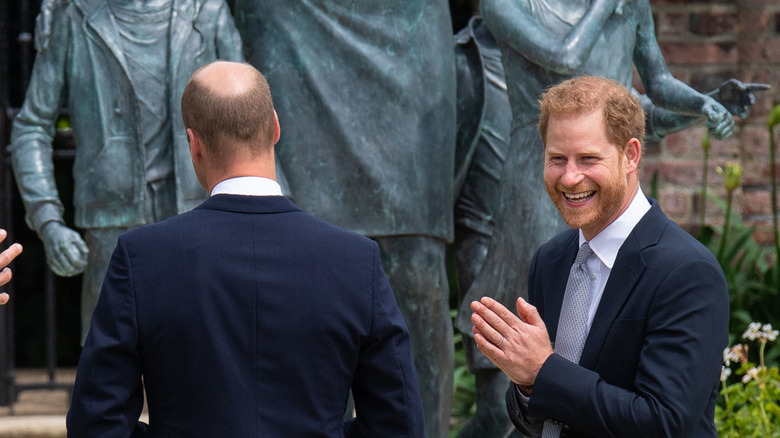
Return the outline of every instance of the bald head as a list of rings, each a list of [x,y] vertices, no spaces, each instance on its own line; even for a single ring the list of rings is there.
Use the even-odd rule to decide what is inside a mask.
[[[262,74],[249,64],[218,61],[202,67],[194,73],[185,88],[181,100],[182,116],[185,127],[198,133],[208,153],[216,159],[223,161],[267,154],[272,149],[275,139],[275,117],[271,95],[268,85]]]
[[[252,66],[246,63],[242,63],[222,61],[217,61],[206,65],[197,70],[193,75],[191,80],[200,82],[208,92],[214,93],[217,96],[227,98],[238,97],[250,91],[261,74]]]

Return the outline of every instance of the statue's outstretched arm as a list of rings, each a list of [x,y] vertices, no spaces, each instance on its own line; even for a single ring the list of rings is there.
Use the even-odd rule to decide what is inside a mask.
[[[728,79],[717,89],[709,92],[705,95],[711,97],[727,109],[730,114],[743,118],[748,116],[751,108],[755,101],[755,92],[767,90],[771,87],[767,84],[753,83],[743,83],[736,79]],[[679,131],[703,120],[703,115],[694,116],[681,114],[658,107],[653,104],[649,97],[642,95],[641,100],[648,119],[647,128],[647,137],[652,138],[661,138],[671,133]]]
[[[536,20],[523,6],[512,0],[481,0],[480,5],[480,12],[485,22],[497,40],[506,42],[515,50],[533,62],[551,71],[561,74],[573,74],[588,59],[591,50],[601,34],[603,25],[613,13],[621,13],[626,0],[595,0],[577,24],[562,38],[551,33]],[[565,1],[553,7],[566,8]]]
[[[734,134],[734,123],[732,115],[726,108],[711,97],[700,93],[672,76],[666,64],[654,34],[654,27],[651,9],[647,0],[642,0],[637,4],[638,10],[639,22],[637,30],[637,42],[634,51],[634,63],[645,87],[647,93],[654,105],[683,115],[706,118],[709,131],[712,136],[718,139],[722,139]]]

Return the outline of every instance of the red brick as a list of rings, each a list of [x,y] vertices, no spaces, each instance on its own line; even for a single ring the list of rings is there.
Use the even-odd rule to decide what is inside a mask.
[[[696,148],[700,154],[702,152],[701,143],[693,144],[692,137],[689,132],[682,131],[670,134],[666,137],[665,142],[666,149],[671,156],[677,157],[690,155],[690,149]]]
[[[652,180],[655,174],[658,173],[660,179],[660,169],[664,164],[661,162],[650,162],[644,158],[641,163],[640,172],[640,179],[642,187],[644,187],[647,195],[650,195],[650,188]]]
[[[641,78],[638,73],[637,69],[634,66],[633,70],[632,85],[640,94],[644,94],[646,93],[644,85],[641,80]]]
[[[663,181],[667,181],[674,184],[680,184],[690,186],[697,186],[701,184],[702,173],[700,167],[700,162],[696,161],[681,161],[677,162],[667,162],[658,168],[659,174],[659,178]]]
[[[710,224],[715,223],[712,221],[722,221],[723,215],[722,211],[712,199],[713,195],[725,200],[724,190],[719,190],[714,187],[708,187],[707,194],[707,198],[705,224]],[[701,222],[701,202],[702,194],[700,189],[691,195],[692,212],[692,216],[697,223]]]
[[[780,39],[758,39],[760,40],[744,41],[739,42],[737,52],[738,50],[740,60],[744,62],[771,62],[775,63],[780,62]]]
[[[707,42],[690,42],[686,43],[680,42],[658,42],[664,56],[668,63],[690,65],[688,64],[731,63],[737,62],[738,58],[738,44],[730,42],[721,43]]]
[[[679,37],[687,34],[686,30],[689,24],[689,15],[686,13],[668,12],[655,15],[655,25],[657,32],[657,39],[662,40],[666,37],[672,36]]]
[[[736,64],[719,64],[715,65],[705,65],[689,67],[693,72],[689,81],[685,82],[690,86],[695,89],[705,93],[715,90],[721,87],[726,80],[737,77],[741,78],[742,76]]]
[[[739,14],[739,30],[742,36],[751,36],[764,33],[768,30],[772,15],[768,10],[742,10]]]
[[[687,218],[690,214],[691,210],[691,198],[688,194],[676,192],[664,193],[659,201],[661,207],[664,212],[671,217]]]
[[[763,160],[767,160],[769,155],[769,134],[766,125],[747,125],[742,131],[740,135],[741,144],[746,158],[751,159],[759,157]],[[776,139],[780,140],[777,136]]]
[[[742,178],[743,184],[747,186],[756,186],[764,184],[766,185],[771,184],[771,167],[768,158],[763,160],[747,161],[743,164],[744,170]],[[775,163],[775,174],[780,176],[780,163]]]
[[[722,160],[724,159],[732,161],[740,157],[741,147],[739,132],[739,128],[737,125],[735,134],[723,140],[718,140],[711,137],[710,154],[710,160]]]
[[[738,16],[736,12],[703,12],[699,13],[691,14],[688,27],[691,32],[697,35],[708,36],[721,35],[735,32],[737,28]]]
[[[741,163],[743,167],[742,182],[743,186],[755,186],[763,184],[767,182],[766,177],[768,168],[766,159],[760,160],[745,160]]]
[[[670,134],[666,138],[664,143],[665,149],[670,158],[691,159],[703,160],[704,152],[701,144],[706,131],[706,128],[703,121],[682,131]],[[738,135],[733,135],[725,140],[718,140],[712,137],[710,139],[710,159],[732,160],[739,157],[740,147],[740,140]]]
[[[738,6],[743,8],[758,7],[763,7],[766,5],[771,5],[773,6],[777,4],[777,0],[737,0],[736,2]]]
[[[772,230],[772,225],[771,221],[769,222],[764,222],[757,224],[751,224],[754,225],[758,225],[752,235],[753,239],[759,244],[766,247],[772,247],[774,244],[774,233]],[[773,251],[768,253],[768,257],[767,261],[770,262],[774,259]]]
[[[744,193],[743,214],[746,215],[764,215],[771,214],[771,196],[769,190],[752,190]]]

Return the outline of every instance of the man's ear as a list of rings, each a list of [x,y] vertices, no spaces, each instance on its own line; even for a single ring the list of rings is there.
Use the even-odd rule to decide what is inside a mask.
[[[274,116],[275,130],[274,139],[273,143],[275,144],[279,141],[280,137],[280,126],[278,118],[278,116],[275,110],[274,111]]]
[[[641,158],[642,151],[641,150],[641,142],[635,138],[631,138],[628,142],[626,146],[624,156],[626,167],[626,173],[630,174],[637,171]]]
[[[189,128],[186,129],[188,143],[191,156],[194,163],[198,163],[201,161],[203,153],[203,145],[199,134],[195,131]]]

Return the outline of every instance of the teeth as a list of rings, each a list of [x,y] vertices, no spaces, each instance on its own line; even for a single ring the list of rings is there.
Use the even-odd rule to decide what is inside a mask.
[[[583,200],[591,196],[596,192],[594,191],[589,191],[587,192],[583,192],[579,193],[571,194],[564,193],[564,196],[569,200],[574,201],[578,201]]]

